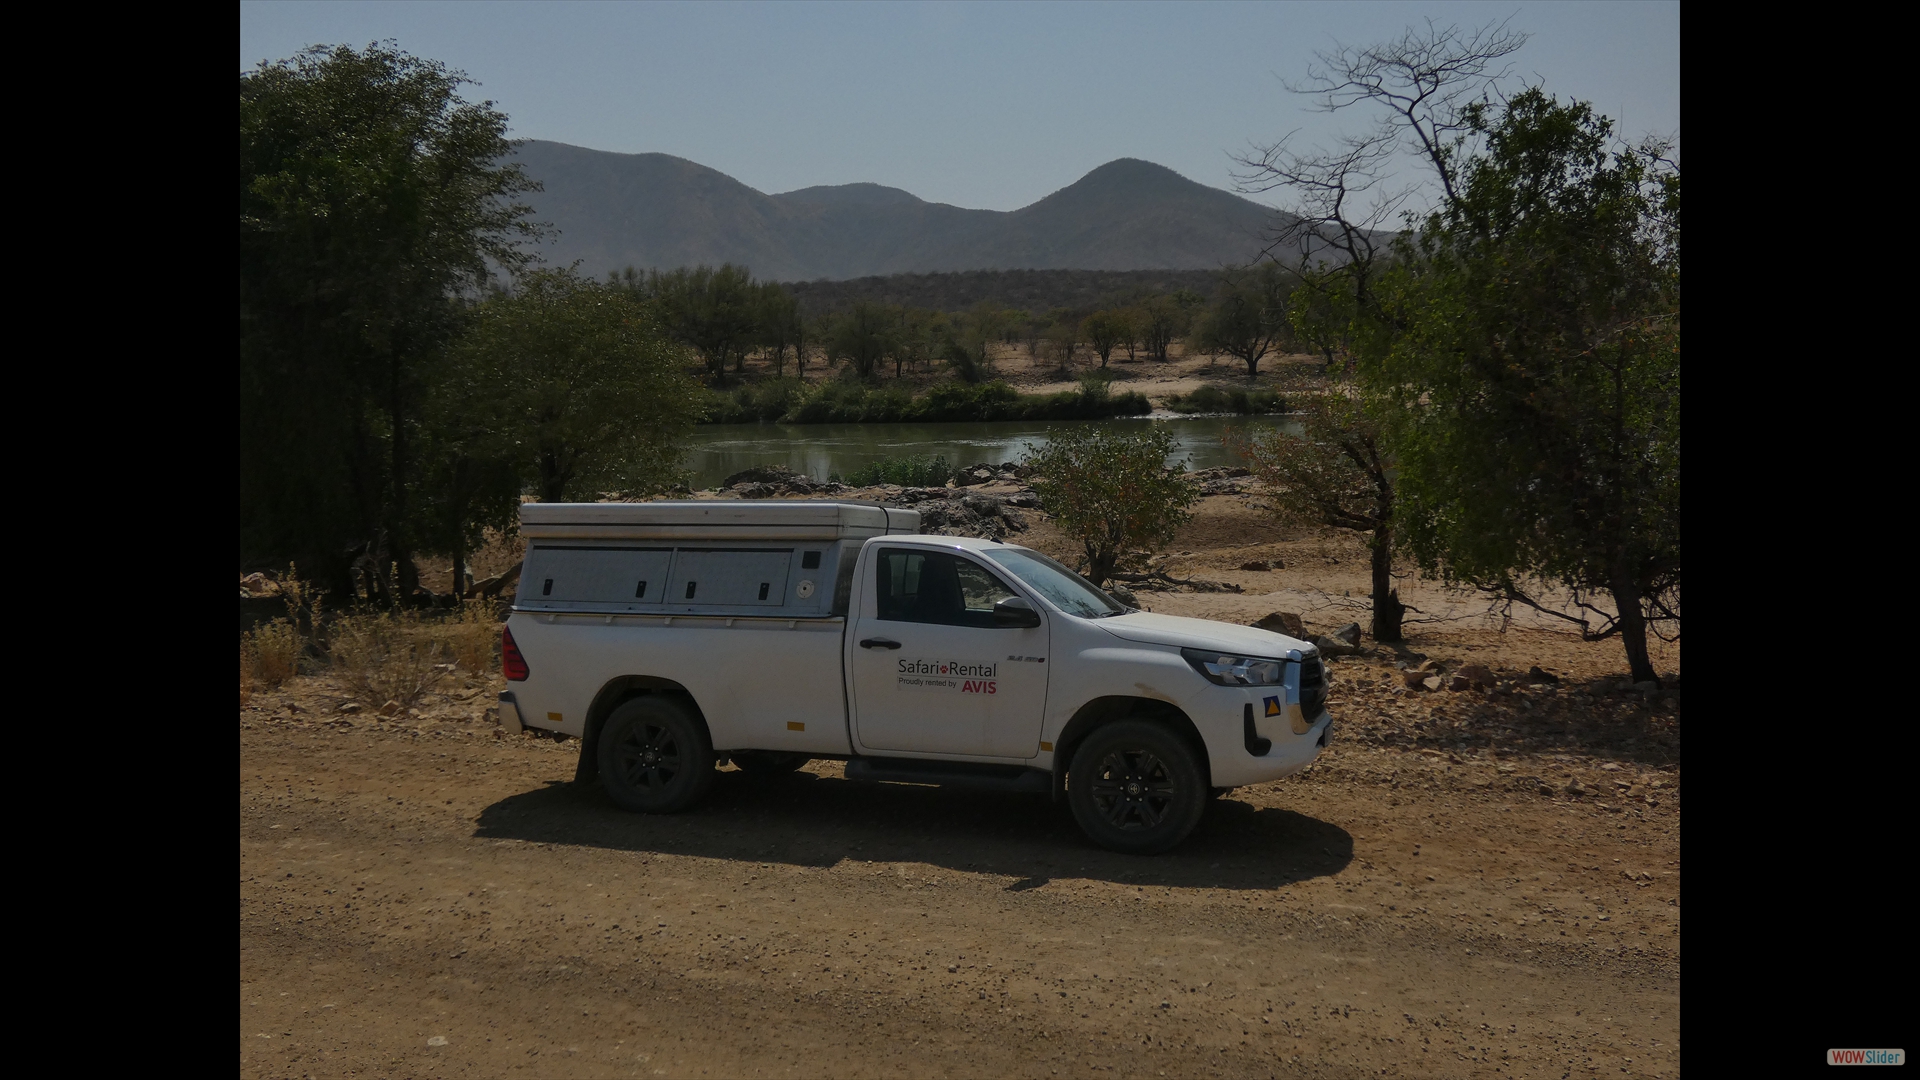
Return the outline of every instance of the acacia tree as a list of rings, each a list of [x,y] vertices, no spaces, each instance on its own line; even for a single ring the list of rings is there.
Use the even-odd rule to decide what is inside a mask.
[[[848,362],[861,381],[873,381],[877,375],[879,363],[895,351],[894,336],[897,330],[897,321],[892,314],[880,306],[861,300],[848,311],[833,321],[825,338],[829,359]]]
[[[643,282],[635,276],[622,276],[620,285],[653,302],[661,324],[670,336],[693,350],[703,361],[713,382],[724,383],[728,359],[734,359],[737,372],[743,370],[745,357],[761,334],[760,307],[761,297],[747,268],[725,263],[716,269],[705,265],[663,273],[650,271]]]
[[[1289,281],[1282,267],[1273,262],[1264,262],[1251,269],[1230,274],[1221,294],[1202,322],[1199,335],[1202,347],[1211,352],[1224,352],[1246,363],[1249,380],[1256,378],[1259,360],[1283,341],[1288,329],[1288,305]]]
[[[1302,435],[1293,435],[1274,429],[1253,432],[1231,431],[1224,438],[1227,447],[1247,460],[1252,470],[1275,494],[1274,514],[1281,519],[1349,529],[1367,536],[1371,571],[1371,636],[1383,643],[1402,642],[1405,610],[1393,581],[1395,490],[1393,481],[1394,463],[1386,450],[1380,426],[1355,400],[1340,393],[1316,398],[1305,411]]]
[[[1186,333],[1190,327],[1189,311],[1177,303],[1172,296],[1156,295],[1145,299],[1138,308],[1141,341],[1148,352],[1156,361],[1165,362],[1172,342]]]
[[[1517,603],[1569,619],[1592,641],[1619,634],[1635,681],[1655,680],[1645,640],[1649,629],[1677,620],[1680,588],[1680,174],[1659,143],[1619,148],[1610,123],[1582,103],[1563,104],[1531,88],[1500,107],[1476,104],[1465,109],[1465,126],[1481,147],[1451,163],[1450,201],[1426,220],[1416,244],[1405,244],[1405,262],[1380,279],[1380,293],[1390,318],[1370,327],[1359,351],[1362,379],[1393,408],[1382,413],[1393,427],[1410,546],[1425,568]],[[1566,615],[1538,598],[1537,584],[1569,587],[1578,615]],[[1611,612],[1590,602],[1597,595],[1611,599]]]
[[[1174,447],[1172,435],[1165,431],[1129,433],[1086,426],[1054,430],[1043,450],[1028,445],[1024,463],[1034,471],[1032,486],[1057,528],[1082,544],[1088,566],[1085,576],[1097,587],[1105,587],[1123,551],[1163,546],[1191,516],[1190,508],[1199,496],[1197,488],[1183,480],[1184,462],[1168,468],[1166,461]]]
[[[1082,323],[1081,335],[1100,358],[1100,368],[1106,368],[1111,354],[1129,334],[1128,323],[1121,313],[1104,309],[1093,312]]]
[[[516,244],[539,233],[519,197],[538,188],[512,163],[505,116],[486,103],[462,99],[463,74],[381,44],[362,49],[317,47],[239,76],[240,450],[240,545],[242,556],[292,557],[306,574],[341,592],[352,591],[354,548],[375,555],[377,583],[395,577],[404,593],[415,586],[410,550],[419,537],[420,426],[431,366],[460,325],[460,294],[478,291],[490,278],[489,264],[516,269],[530,258]]]
[[[666,334],[651,306],[624,289],[595,283],[564,270],[550,270],[522,275],[513,292],[496,294],[477,308],[472,327],[452,353],[445,409],[487,433],[472,443],[484,456],[510,459],[542,502],[613,494],[643,495],[660,491],[679,480],[680,441],[701,413],[696,388],[682,369],[689,358]]]

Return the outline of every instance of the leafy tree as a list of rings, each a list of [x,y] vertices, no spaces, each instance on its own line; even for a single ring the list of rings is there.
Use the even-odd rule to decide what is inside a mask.
[[[767,282],[758,286],[758,308],[756,315],[760,333],[759,344],[772,351],[772,363],[776,379],[783,375],[786,349],[792,345],[803,367],[804,362],[799,353],[808,337],[797,300],[777,283]]]
[[[1082,341],[1080,320],[1069,309],[1057,309],[1050,314],[1050,321],[1043,334],[1048,353],[1063,372],[1071,373],[1076,355]]]
[[[1246,363],[1249,380],[1256,376],[1259,361],[1283,340],[1288,328],[1288,295],[1291,290],[1288,276],[1277,263],[1265,262],[1249,270],[1231,274],[1221,294],[1202,322],[1200,332],[1203,348],[1210,352],[1223,352]]]
[[[650,271],[641,286],[635,278],[623,276],[621,284],[654,302],[661,322],[669,335],[698,353],[714,383],[724,383],[728,359],[734,359],[736,370],[743,370],[745,357],[761,334],[761,297],[747,268],[725,263],[717,269],[705,265],[666,272]]]
[[[552,270],[524,274],[513,293],[498,293],[479,306],[472,326],[453,353],[445,410],[486,433],[470,443],[484,455],[511,460],[543,502],[590,499],[611,491],[636,496],[660,491],[679,480],[680,441],[701,413],[697,389],[684,373],[685,352],[665,334],[652,307],[626,289],[585,280],[568,271]]]
[[[826,346],[830,360],[847,362],[861,381],[871,381],[877,376],[879,363],[894,352],[897,322],[890,312],[879,306],[862,301],[856,303],[853,308],[834,321],[826,339]]]
[[[1123,339],[1130,339],[1130,329],[1124,316],[1119,312],[1103,309],[1090,314],[1083,323],[1081,334],[1100,358],[1100,368],[1106,368],[1112,351],[1120,345]]]
[[[1139,308],[1140,335],[1145,348],[1156,361],[1165,362],[1172,342],[1188,332],[1191,320],[1188,311],[1175,302],[1171,296],[1157,295],[1144,300]]]
[[[1043,450],[1029,445],[1025,463],[1036,472],[1031,484],[1058,529],[1081,543],[1088,562],[1087,579],[1103,588],[1124,551],[1162,546],[1191,518],[1190,508],[1199,496],[1196,488],[1182,479],[1185,462],[1169,467],[1165,463],[1175,444],[1167,431],[1123,432],[1091,427],[1056,429]]]
[[[1464,126],[1481,148],[1449,160],[1451,200],[1428,218],[1405,260],[1379,282],[1388,314],[1360,344],[1360,376],[1390,403],[1408,540],[1423,566],[1517,603],[1553,612],[1537,595],[1538,583],[1569,587],[1580,614],[1570,617],[1592,641],[1619,633],[1635,681],[1656,679],[1645,642],[1649,627],[1677,620],[1680,588],[1680,175],[1659,144],[1619,148],[1610,123],[1583,103],[1564,104],[1531,88],[1499,106],[1471,105]],[[1611,613],[1590,602],[1596,595],[1611,598]]]
[[[1371,635],[1379,642],[1394,643],[1403,640],[1404,609],[1393,581],[1395,487],[1393,481],[1394,462],[1385,449],[1380,426],[1354,399],[1335,393],[1321,397],[1305,410],[1303,435],[1294,436],[1273,428],[1254,432],[1229,432],[1224,441],[1275,494],[1274,512],[1280,519],[1343,528],[1367,535],[1370,552],[1372,599]]]
[[[513,269],[528,262],[517,241],[537,234],[519,197],[537,188],[510,159],[505,117],[488,102],[469,103],[459,95],[464,75],[382,44],[363,49],[317,47],[239,76],[240,190],[240,548],[243,556],[293,557],[306,575],[342,592],[352,591],[354,549],[369,551],[383,564],[371,579],[413,588],[412,546],[419,537],[420,424],[428,370],[460,325],[460,297],[489,281],[489,263]]]

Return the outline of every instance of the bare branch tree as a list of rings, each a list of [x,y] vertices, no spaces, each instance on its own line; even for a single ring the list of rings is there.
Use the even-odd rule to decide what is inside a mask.
[[[1511,70],[1500,62],[1521,47],[1528,37],[1502,22],[1468,32],[1454,26],[1438,27],[1430,19],[1424,28],[1411,27],[1396,41],[1364,48],[1341,46],[1319,53],[1304,82],[1284,84],[1290,91],[1314,97],[1319,111],[1334,112],[1363,104],[1383,110],[1371,129],[1339,140],[1332,148],[1301,152],[1290,146],[1293,134],[1234,158],[1242,170],[1233,174],[1239,191],[1254,193],[1283,189],[1294,193],[1296,204],[1270,231],[1263,257],[1294,247],[1302,270],[1330,250],[1344,256],[1357,297],[1364,301],[1373,263],[1383,244],[1386,227],[1417,190],[1411,185],[1391,187],[1393,159],[1410,150],[1431,168],[1449,202],[1455,198],[1451,159],[1466,128],[1463,114],[1470,103],[1486,99]]]

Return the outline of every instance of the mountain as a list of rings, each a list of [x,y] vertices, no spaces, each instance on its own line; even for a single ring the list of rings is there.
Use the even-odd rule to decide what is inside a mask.
[[[534,139],[518,148],[517,159],[544,190],[529,197],[536,218],[558,227],[559,235],[541,250],[550,265],[579,262],[581,271],[597,277],[630,265],[642,269],[728,262],[746,265],[762,280],[839,280],[876,275],[982,270],[1061,269],[1119,271],[1212,269],[1249,260],[1261,250],[1261,233],[1275,224],[1276,212],[1249,200],[1190,181],[1166,167],[1134,159],[1115,160],[1031,205],[1008,213],[926,202],[901,189],[866,183],[811,187],[769,196],[698,163],[664,154],[618,154]]]

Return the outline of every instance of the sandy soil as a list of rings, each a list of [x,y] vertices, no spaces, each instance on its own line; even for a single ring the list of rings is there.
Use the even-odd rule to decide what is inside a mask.
[[[1667,1076],[1679,1071],[1679,695],[1622,692],[1620,648],[1518,623],[1502,632],[1431,585],[1408,581],[1405,594],[1437,621],[1412,623],[1405,655],[1488,664],[1509,677],[1535,664],[1561,675],[1561,684],[1440,693],[1405,689],[1391,651],[1333,663],[1333,747],[1303,776],[1228,794],[1180,849],[1155,859],[1112,855],[1083,840],[1065,807],[1034,798],[847,781],[834,762],[764,785],[728,768],[710,801],[678,817],[637,817],[570,783],[578,744],[501,732],[489,708],[498,676],[456,677],[408,716],[339,713],[345,694],[325,676],[304,676],[240,709],[240,1067],[247,1076]],[[1245,496],[1215,496],[1173,544],[1173,572],[1241,583],[1246,593],[1140,593],[1155,610],[1246,622],[1276,608],[1303,612],[1316,629],[1364,619],[1364,553],[1341,536],[1275,531]],[[1068,554],[1035,514],[1026,543]],[[1242,561],[1277,557],[1281,571],[1238,571]],[[1678,671],[1678,646],[1661,646],[1656,665]]]

